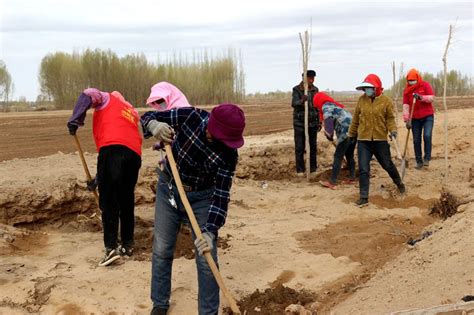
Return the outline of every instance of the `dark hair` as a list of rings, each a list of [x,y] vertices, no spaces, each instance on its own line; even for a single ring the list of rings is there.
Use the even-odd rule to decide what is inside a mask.
[[[307,74],[306,72],[307,77],[314,77],[316,76],[316,72],[313,70],[307,70]],[[304,73],[301,75],[304,76]]]

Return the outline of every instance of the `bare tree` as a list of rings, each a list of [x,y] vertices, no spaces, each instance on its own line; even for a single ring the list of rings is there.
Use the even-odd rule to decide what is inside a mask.
[[[445,48],[442,60],[443,62],[444,79],[443,90],[443,99],[444,115],[445,117],[444,122],[445,138],[444,136],[445,159],[445,171],[443,181],[443,187],[446,187],[448,180],[448,173],[449,169],[448,164],[448,118],[446,98],[447,80],[447,56],[449,47],[452,39],[453,25],[450,23],[449,28],[448,39]]]
[[[303,75],[304,91],[304,95],[308,96],[308,86],[307,77],[308,63],[310,47],[310,39],[308,31],[306,30],[303,37],[301,33],[299,33],[300,43],[301,41],[303,68]],[[309,122],[309,116],[308,118],[309,113],[307,103],[305,100],[304,104],[305,114],[304,118],[305,132],[305,142],[306,152],[307,152],[305,161],[306,169],[307,180],[310,181],[310,153],[309,132],[308,128]]]

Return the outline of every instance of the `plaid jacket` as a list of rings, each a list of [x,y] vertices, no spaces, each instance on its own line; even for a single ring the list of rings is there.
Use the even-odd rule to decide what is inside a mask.
[[[152,136],[146,126],[152,119],[167,123],[174,129],[176,136],[172,144],[172,151],[183,183],[196,189],[203,188],[215,187],[208,213],[208,220],[202,230],[216,234],[218,229],[224,225],[230,198],[230,190],[238,158],[237,149],[232,149],[217,141],[209,142],[206,137],[206,133],[209,113],[200,109],[191,107],[174,109],[167,111],[160,111],[146,112],[141,118],[145,139]]]

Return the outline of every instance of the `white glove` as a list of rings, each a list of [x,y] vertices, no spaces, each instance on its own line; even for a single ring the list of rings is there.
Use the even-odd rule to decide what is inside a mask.
[[[169,144],[173,141],[174,133],[173,129],[166,123],[157,121],[158,120],[151,120],[147,125],[147,129],[151,132],[154,137],[159,140],[165,142],[163,143]]]
[[[215,238],[214,234],[210,232],[204,232],[203,234],[202,232],[203,238],[197,238],[194,242],[200,256],[202,256],[204,253],[209,252],[213,249],[213,241]]]

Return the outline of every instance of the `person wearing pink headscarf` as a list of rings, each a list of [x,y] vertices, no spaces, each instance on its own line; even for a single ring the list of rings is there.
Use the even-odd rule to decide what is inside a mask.
[[[158,111],[162,111],[169,110],[176,108],[192,107],[189,103],[186,97],[177,87],[170,83],[163,81],[152,86],[150,95],[145,103]],[[162,143],[158,141],[153,145],[153,149],[160,151],[161,155],[160,161],[158,163],[160,167],[164,164],[163,147]]]
[[[147,100],[146,104],[154,108],[158,111],[169,110],[174,108],[191,107],[185,95],[175,86],[167,82],[162,81],[152,86],[150,95]]]

